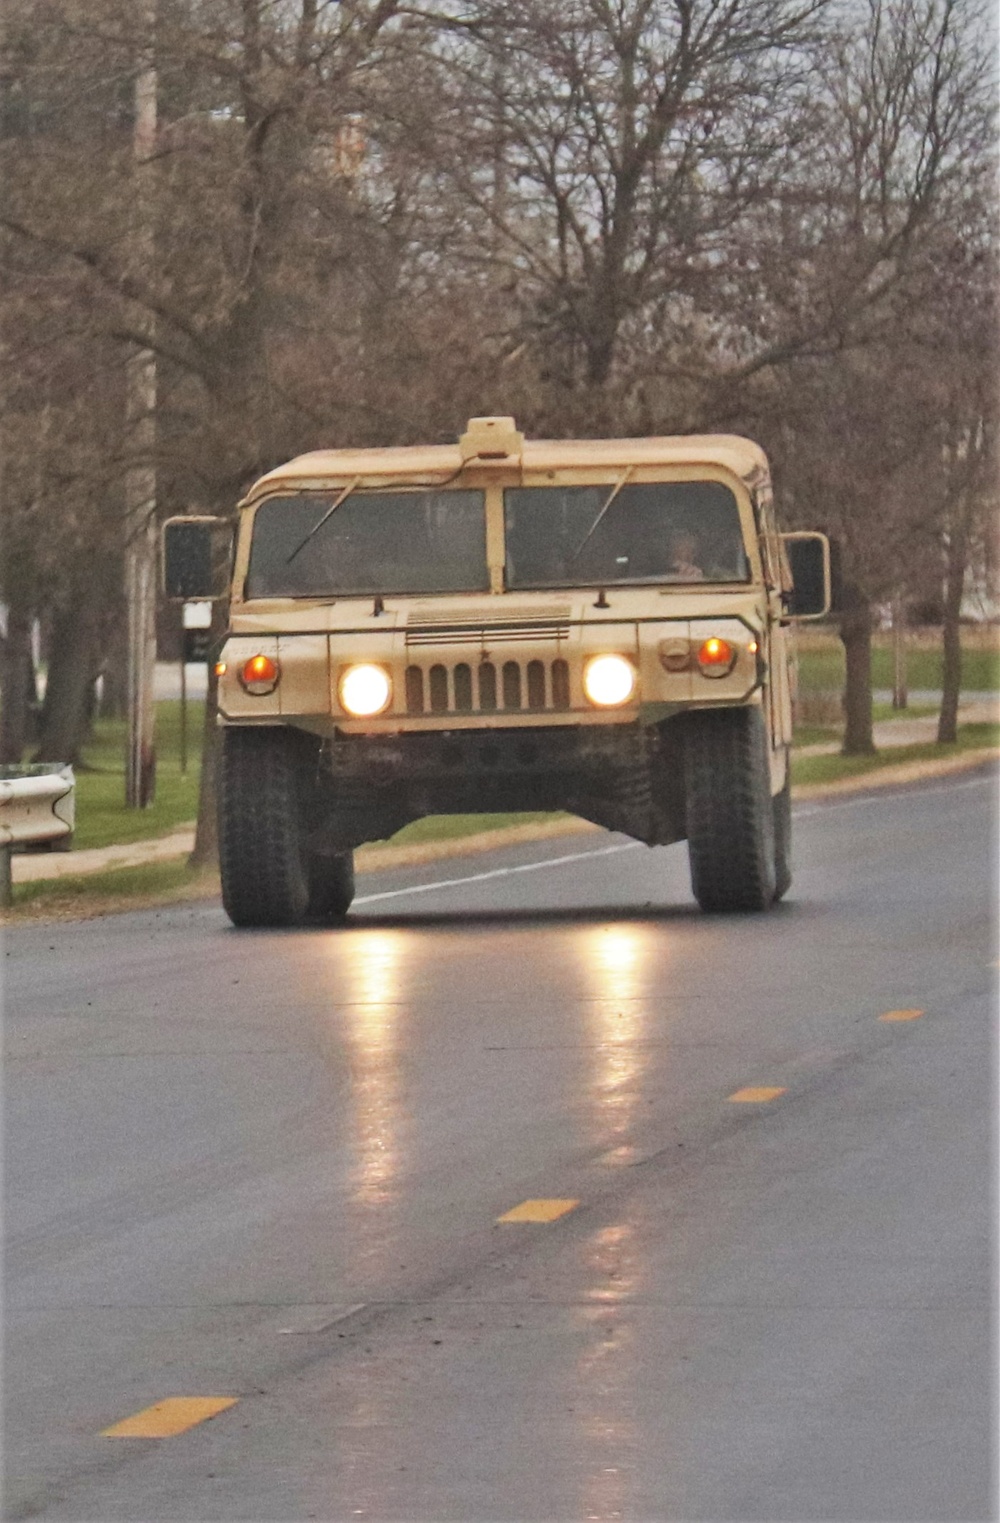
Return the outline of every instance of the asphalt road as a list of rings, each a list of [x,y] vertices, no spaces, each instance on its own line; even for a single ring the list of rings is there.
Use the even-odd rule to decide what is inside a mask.
[[[767,917],[701,917],[690,900],[683,847],[651,851],[611,836],[557,841],[365,880],[348,930],[238,934],[212,904],[10,933],[6,941],[4,1516],[86,1520],[978,1520],[996,1517],[996,776],[979,775],[798,809],[796,881],[788,902]],[[168,1398],[231,1398],[209,1421],[190,1406],[159,1409],[184,1430],[171,1437],[103,1436],[106,1428]],[[549,1201],[547,1222],[497,1220],[529,1200]]]

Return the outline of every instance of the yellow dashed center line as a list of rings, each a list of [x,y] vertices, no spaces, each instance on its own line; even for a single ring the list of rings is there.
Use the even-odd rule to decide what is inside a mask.
[[[786,1087],[759,1087],[749,1086],[741,1089],[728,1097],[729,1102],[742,1103],[766,1103],[786,1093]]]
[[[238,1397],[169,1397],[156,1403],[102,1431],[101,1436],[114,1437],[164,1438],[178,1435],[237,1404]]]
[[[526,1222],[539,1223],[550,1222],[575,1209],[580,1204],[578,1199],[531,1199],[525,1201],[499,1217],[497,1221],[503,1223],[513,1223]]]
[[[915,1020],[925,1014],[924,1009],[900,1009],[887,1011],[877,1018],[883,1022],[898,1022]]]

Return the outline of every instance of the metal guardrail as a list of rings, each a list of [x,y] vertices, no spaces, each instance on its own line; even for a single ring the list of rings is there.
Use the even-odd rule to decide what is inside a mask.
[[[57,843],[59,847],[68,846],[74,830],[75,814],[75,779],[71,766],[54,763],[0,767],[0,906],[9,906],[12,898],[11,854],[14,849]]]

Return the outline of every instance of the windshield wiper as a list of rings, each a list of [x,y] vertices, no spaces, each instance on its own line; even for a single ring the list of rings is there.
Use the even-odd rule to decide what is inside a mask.
[[[597,515],[580,544],[570,558],[573,562],[578,558],[610,508],[621,490],[634,472],[634,466],[629,466],[615,484],[611,492],[601,507]]]
[[[287,557],[285,564],[290,564],[325,524],[343,502],[357,487],[361,480],[361,476],[356,476],[352,482],[338,495],[328,509]]]

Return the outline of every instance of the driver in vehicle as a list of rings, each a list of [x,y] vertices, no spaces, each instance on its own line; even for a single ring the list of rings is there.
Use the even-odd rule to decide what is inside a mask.
[[[704,580],[704,572],[696,559],[699,547],[697,537],[689,531],[677,531],[670,538],[668,552],[668,579],[688,582]]]

